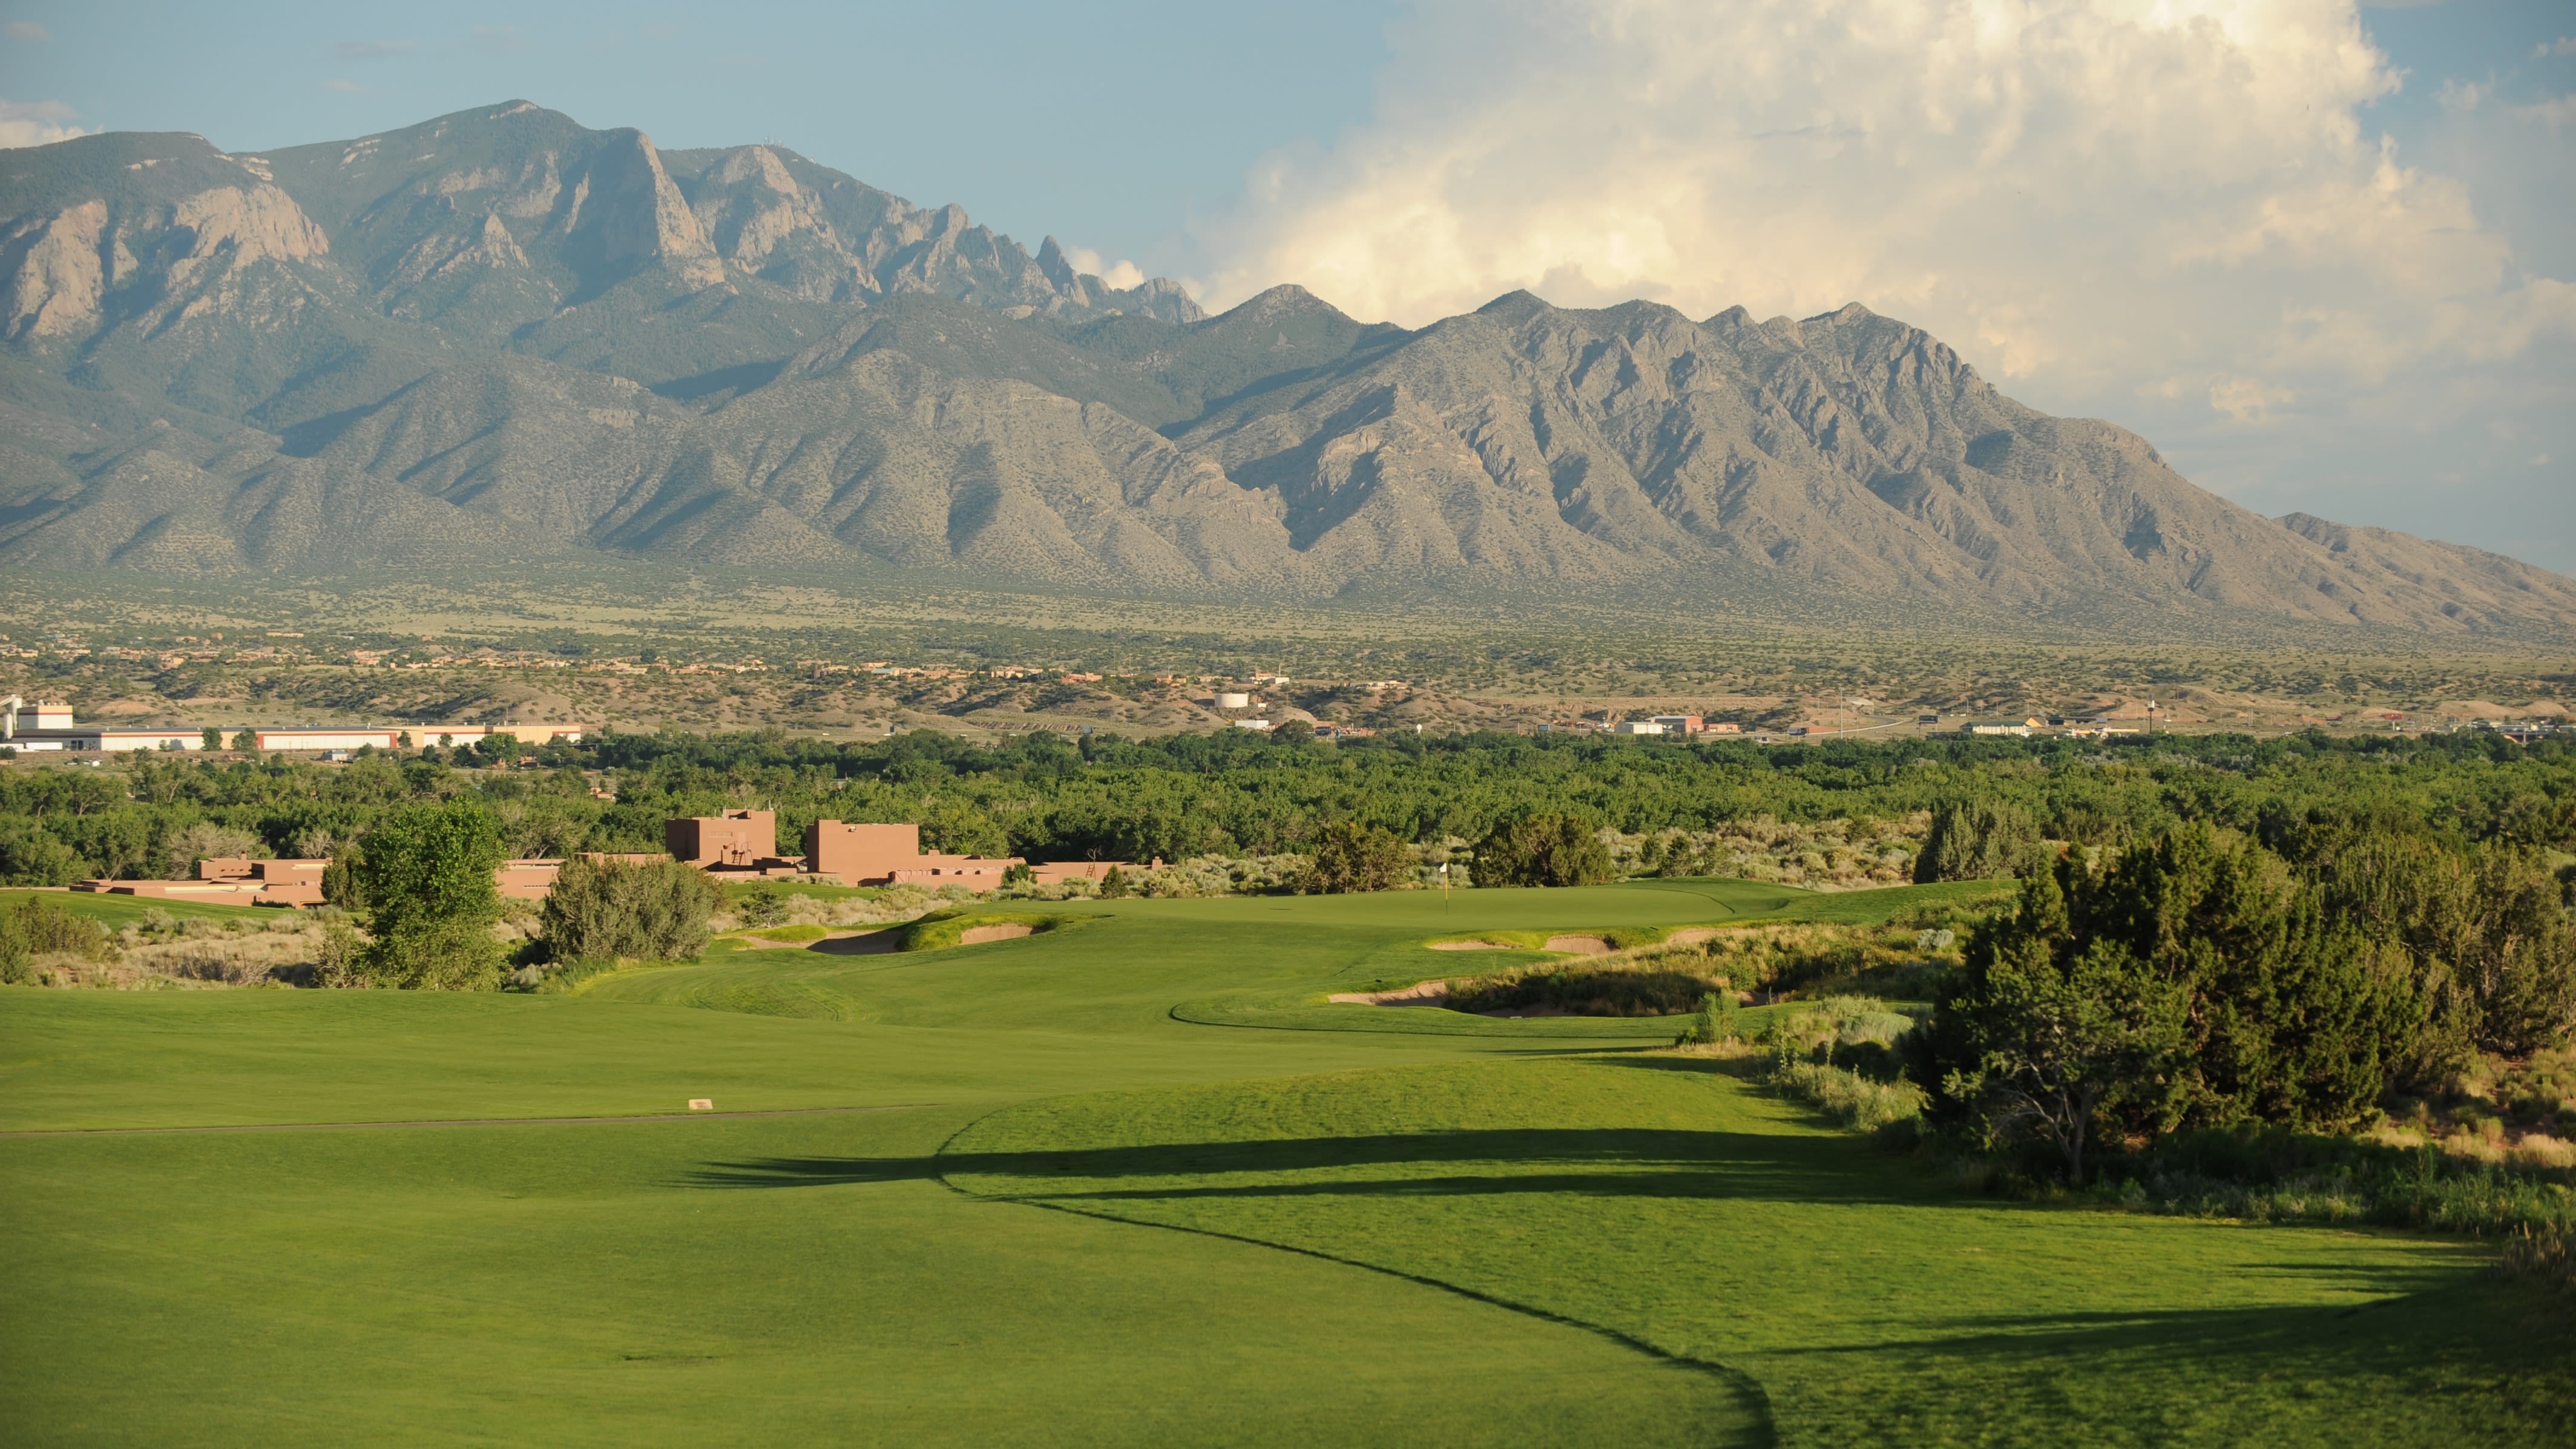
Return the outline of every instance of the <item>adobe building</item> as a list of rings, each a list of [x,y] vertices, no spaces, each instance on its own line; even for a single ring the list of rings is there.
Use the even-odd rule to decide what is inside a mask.
[[[978,892],[999,888],[1009,869],[1024,863],[1018,856],[998,859],[923,853],[919,846],[919,825],[847,823],[821,819],[807,828],[805,866],[811,874],[834,877],[848,885],[916,884],[933,888],[957,884]]]
[[[71,889],[84,892],[162,899],[198,900],[212,903],[297,908],[323,904],[322,878],[328,859],[255,860],[239,858],[205,858],[198,863],[196,880],[170,881],[93,879],[80,882]]]
[[[748,868],[777,857],[774,811],[727,811],[719,816],[669,819],[665,824],[666,847],[673,858],[703,869],[717,867]]]

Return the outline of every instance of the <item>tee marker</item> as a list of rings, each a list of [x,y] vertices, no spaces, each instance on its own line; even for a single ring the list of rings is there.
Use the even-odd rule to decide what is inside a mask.
[[[688,1099],[687,1106],[689,1111],[711,1111],[713,1107],[712,1100],[703,1098]]]

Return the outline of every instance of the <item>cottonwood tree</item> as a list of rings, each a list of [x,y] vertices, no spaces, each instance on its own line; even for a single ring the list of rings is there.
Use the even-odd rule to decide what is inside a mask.
[[[407,989],[488,990],[498,984],[504,949],[491,933],[500,909],[493,874],[504,858],[498,820],[472,800],[459,799],[436,805],[416,804],[390,811],[364,838],[358,885],[372,913],[372,940],[365,959],[365,972],[375,984]]]

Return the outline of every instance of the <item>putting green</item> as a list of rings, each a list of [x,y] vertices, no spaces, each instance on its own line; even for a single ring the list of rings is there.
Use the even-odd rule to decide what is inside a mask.
[[[1593,890],[1087,903],[1063,931],[909,956],[750,948],[595,978],[577,995],[535,997],[295,992],[0,992],[0,1268],[11,1286],[0,1436],[13,1443],[1666,1443],[2022,1441],[2332,1440],[2546,1442],[2570,1415],[2566,1313],[2489,1274],[2485,1249],[2439,1239],[2233,1226],[2001,1204],[1952,1194],[1751,1085],[1632,1047],[1669,1038],[1670,1022],[1487,1021],[1434,1010],[1324,1005],[1328,992],[1462,970],[1423,941],[1481,930],[1634,930],[1775,914],[1861,920],[1958,895],[1951,887],[1820,897],[1739,882],[1656,882]],[[776,1116],[674,1117],[690,1098]]]

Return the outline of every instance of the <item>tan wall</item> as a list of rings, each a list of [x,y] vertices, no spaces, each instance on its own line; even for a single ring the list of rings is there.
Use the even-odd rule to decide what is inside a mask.
[[[837,876],[851,884],[890,878],[896,870],[918,867],[921,861],[918,825],[851,823],[824,819],[808,827],[805,838],[806,869],[814,873]]]
[[[666,846],[674,858],[700,866],[719,865],[748,866],[777,856],[774,811],[733,811],[718,817],[700,817],[666,820]]]

